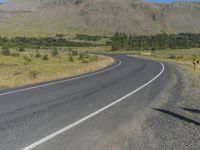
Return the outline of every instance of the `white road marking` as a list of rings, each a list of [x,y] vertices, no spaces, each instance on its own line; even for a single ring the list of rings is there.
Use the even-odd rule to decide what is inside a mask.
[[[117,59],[118,62],[120,62],[115,65],[109,68],[102,70],[92,73],[76,77],[69,79],[62,80],[49,83],[36,86],[34,86],[30,87],[17,90],[10,91],[8,92],[0,93],[0,96],[2,96],[16,93],[30,90],[44,87],[57,84],[70,81],[86,77],[94,75],[110,70],[115,68],[121,65],[121,60]]]
[[[113,102],[106,106],[98,110],[83,118],[67,126],[62,129],[55,132],[36,142],[26,147],[21,149],[22,150],[31,150],[36,147],[42,144],[59,135],[82,123],[91,118],[106,110],[111,107],[127,98],[135,93],[139,91],[154,81],[160,76],[161,76],[165,69],[165,67],[163,63],[159,62],[162,66],[162,69],[159,74],[155,76],[155,77],[146,83],[130,93]]]

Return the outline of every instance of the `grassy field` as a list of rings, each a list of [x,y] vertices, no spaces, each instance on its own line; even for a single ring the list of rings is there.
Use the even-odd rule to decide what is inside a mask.
[[[39,53],[41,54],[41,58],[36,58],[35,56],[37,52],[35,49],[26,49],[26,52],[19,52],[20,56],[16,57],[10,56],[0,56],[0,88],[7,88],[36,83],[44,81],[59,79],[77,75],[90,72],[99,69],[103,68],[113,63],[114,61],[113,59],[108,57],[102,56],[98,56],[98,59],[91,55],[86,62],[79,59],[79,56],[73,56],[73,61],[69,61],[69,56],[67,51],[70,47],[59,47],[59,56],[53,57],[51,55],[51,50],[39,49]],[[157,59],[163,61],[174,63],[185,69],[200,78],[200,63],[197,67],[195,72],[193,69],[193,65],[192,61],[195,57],[200,59],[200,49],[187,49],[167,50],[145,51],[119,51],[111,52],[109,46],[101,46],[97,47],[72,47],[73,51],[80,52],[107,52],[118,54],[125,54],[149,58]],[[26,64],[24,56],[28,56],[31,61]],[[42,60],[43,55],[48,55],[48,60]],[[16,49],[10,49],[11,53],[16,53]]]
[[[149,51],[151,50],[145,51],[128,51],[124,50],[111,52],[111,53],[118,54],[122,54],[133,55],[139,57],[143,57],[153,59],[155,59],[167,62],[174,63],[178,65],[182,68],[188,71],[192,74],[200,78],[200,65],[199,63],[196,67],[196,71],[194,71],[193,67],[193,62],[192,62],[194,58],[200,59],[200,48],[194,48],[190,49],[185,49],[167,50],[161,50]],[[105,51],[106,53],[106,50]]]
[[[19,86],[31,84],[46,81],[64,78],[82,74],[101,69],[115,62],[112,58],[104,56],[89,56],[88,58],[84,59],[84,61],[79,59],[79,56],[73,56],[73,60],[71,60],[70,56],[68,56],[67,52],[60,52],[60,56],[52,57],[51,54],[47,51],[43,50],[39,51],[42,56],[40,59],[35,57],[36,53],[35,51],[27,50],[26,52],[22,52],[21,51],[20,56],[16,57],[10,56],[0,56],[0,87],[1,89]],[[44,55],[48,55],[48,60],[43,60],[42,58]],[[24,56],[28,58],[31,62],[25,60]],[[15,50],[10,50],[13,51]]]
[[[151,58],[163,61],[177,64],[178,66],[196,76],[199,78],[200,78],[200,65],[199,63],[196,67],[196,70],[194,71],[193,59],[200,59],[200,49],[199,48],[195,48],[191,49],[184,49],[170,50],[166,50],[148,51],[142,51],[144,52],[140,53],[141,54],[135,53],[136,57],[137,55],[140,56],[147,58]],[[200,84],[199,82],[198,84]]]

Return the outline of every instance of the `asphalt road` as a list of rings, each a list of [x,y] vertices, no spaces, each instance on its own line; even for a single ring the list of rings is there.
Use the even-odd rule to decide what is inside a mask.
[[[0,91],[0,150],[82,150],[118,149],[115,147],[120,140],[126,138],[127,135],[120,134],[119,127],[129,125],[128,132],[134,124],[131,120],[137,116],[137,112],[142,111],[155,97],[164,87],[170,76],[170,69],[166,66],[165,68],[161,63],[154,61],[130,57],[123,55],[112,55],[119,60],[118,64],[106,70],[73,79],[55,82],[51,82],[31,87],[26,87]],[[111,140],[117,137],[117,140]]]

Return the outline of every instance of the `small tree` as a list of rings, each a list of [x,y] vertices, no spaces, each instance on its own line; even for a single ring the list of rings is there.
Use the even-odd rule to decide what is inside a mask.
[[[10,56],[11,55],[10,51],[7,46],[2,46],[1,51],[1,55],[6,56]]]
[[[56,56],[59,55],[58,50],[56,48],[52,50],[51,53],[54,58]]]

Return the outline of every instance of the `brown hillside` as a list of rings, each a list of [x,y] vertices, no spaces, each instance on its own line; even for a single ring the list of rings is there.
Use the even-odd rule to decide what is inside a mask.
[[[200,3],[187,3],[165,4],[153,4],[145,3],[139,0],[67,0],[10,0],[8,3],[0,5],[0,34],[21,35],[30,35],[64,33],[69,35],[73,35],[77,33],[96,34],[100,34],[109,35],[116,31],[124,32],[133,34],[153,34],[167,32],[165,33],[186,32],[200,32]]]

